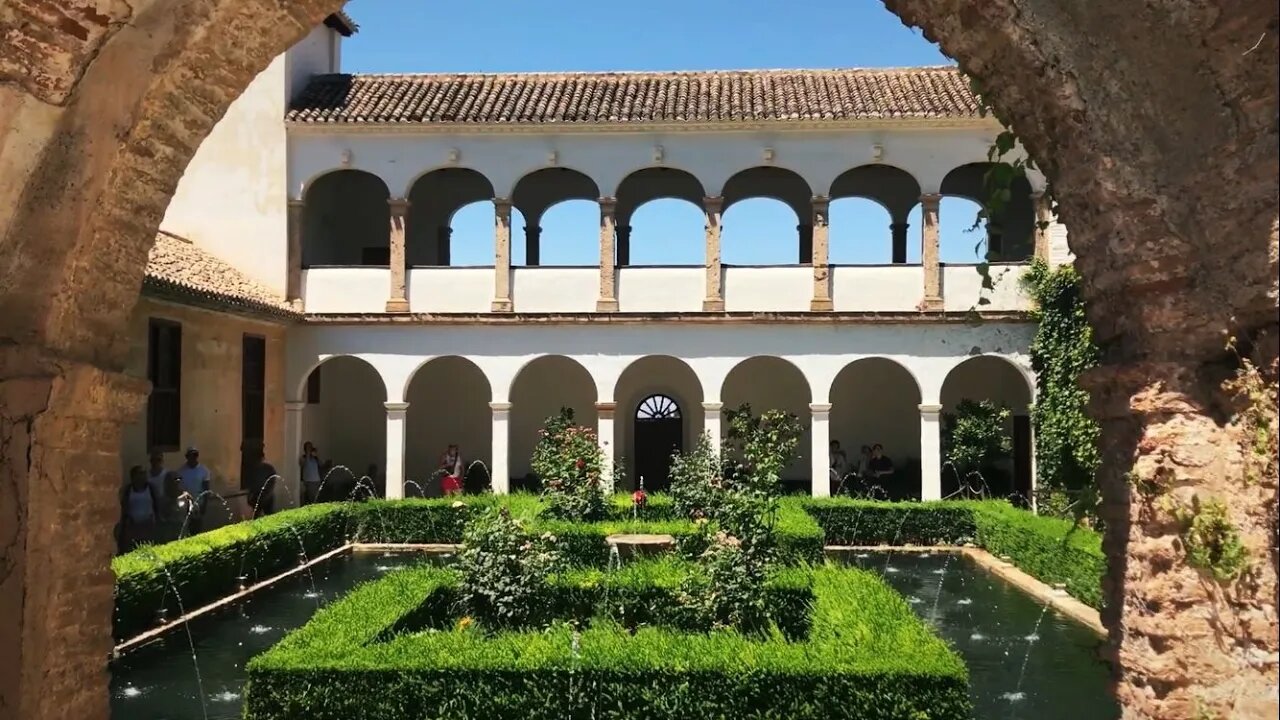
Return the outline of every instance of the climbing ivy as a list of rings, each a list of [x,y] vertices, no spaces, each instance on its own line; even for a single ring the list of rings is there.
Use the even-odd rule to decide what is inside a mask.
[[[1089,397],[1078,381],[1082,373],[1098,364],[1099,352],[1085,314],[1079,275],[1071,265],[1065,265],[1052,269],[1042,260],[1036,258],[1022,281],[1034,304],[1033,317],[1039,323],[1030,350],[1032,365],[1036,373],[1037,401],[1031,410],[1035,436],[1038,485],[1045,510],[1065,512],[1069,506],[1076,516],[1092,517],[1097,503],[1095,472],[1099,464],[1099,426],[1085,413]]]

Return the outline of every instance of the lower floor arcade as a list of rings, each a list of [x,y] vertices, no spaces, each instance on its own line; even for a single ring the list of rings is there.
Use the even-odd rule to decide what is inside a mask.
[[[664,489],[672,452],[691,448],[704,432],[717,444],[726,430],[725,411],[748,403],[756,413],[775,408],[795,414],[805,428],[798,459],[783,473],[787,484],[821,497],[832,492],[831,445],[838,442],[853,469],[864,447],[880,445],[895,469],[883,488],[892,497],[935,499],[953,494],[961,483],[942,455],[944,418],[963,400],[990,400],[1012,411],[1008,430],[1015,443],[1000,491],[1030,495],[1033,474],[1028,415],[1035,386],[1025,357],[1033,326],[1014,322],[971,325],[952,322],[839,325],[798,323],[682,324],[481,325],[436,327],[310,325],[290,334],[289,353],[290,400],[286,404],[286,444],[315,443],[321,458],[358,476],[368,474],[392,496],[440,493],[439,459],[449,445],[458,445],[467,467],[468,487],[503,492],[536,487],[529,463],[544,420],[565,406],[580,424],[597,429],[606,460],[620,469],[625,488]]]

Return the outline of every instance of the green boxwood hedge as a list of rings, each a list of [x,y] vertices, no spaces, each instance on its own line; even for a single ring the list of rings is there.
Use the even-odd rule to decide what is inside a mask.
[[[404,570],[363,586],[318,613],[311,622],[250,663],[245,714],[251,720],[378,718],[414,720],[517,717],[527,720],[575,718],[681,720],[692,717],[747,719],[856,717],[865,719],[940,720],[971,717],[967,672],[961,660],[914,615],[905,601],[873,574],[828,566],[812,572],[812,626],[805,641],[792,642],[779,635],[756,639],[731,632],[689,633],[658,626],[630,630],[603,619],[576,634],[564,624],[542,631],[487,634],[473,626],[411,632],[388,632],[403,618],[453,582],[451,572],[430,568]],[[587,572],[576,579],[579,585],[592,576]]]
[[[1102,607],[1101,582],[1106,563],[1099,534],[1092,530],[1061,519],[1037,515],[1015,508],[1003,501],[949,501],[918,503],[892,503],[833,498],[796,501],[821,525],[827,545],[856,545],[959,544],[970,542],[996,555],[1008,556],[1014,565],[1043,582],[1064,584],[1071,595],[1094,608]]]

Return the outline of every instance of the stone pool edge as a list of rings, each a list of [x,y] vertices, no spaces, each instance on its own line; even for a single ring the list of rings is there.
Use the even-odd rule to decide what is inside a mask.
[[[1062,591],[1054,588],[1023,571],[1010,562],[1003,560],[980,548],[965,546],[824,546],[824,552],[847,552],[952,553],[965,555],[986,571],[1003,579],[1034,598],[1084,626],[1103,639],[1108,634],[1100,619],[1099,612]]]

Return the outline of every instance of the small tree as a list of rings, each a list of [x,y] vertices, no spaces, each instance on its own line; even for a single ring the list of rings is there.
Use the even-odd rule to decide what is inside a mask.
[[[539,609],[546,605],[543,595],[546,576],[560,568],[562,558],[555,546],[555,537],[548,535],[534,537],[527,532],[518,520],[512,518],[505,507],[485,513],[467,524],[457,565],[461,578],[459,589],[461,603],[470,616],[491,627],[519,627],[537,623]]]
[[[603,473],[604,459],[595,430],[574,424],[573,409],[563,407],[558,414],[548,418],[535,447],[531,463],[532,470],[541,480],[549,514],[566,520],[591,521],[603,518],[606,507],[606,495],[612,488],[606,488]]]
[[[1007,427],[1011,416],[1011,411],[988,400],[975,401],[966,399],[957,404],[955,413],[947,416],[947,431],[944,441],[944,456],[963,480],[975,474],[987,473],[1000,460],[1010,457],[1012,450],[1012,440]]]

